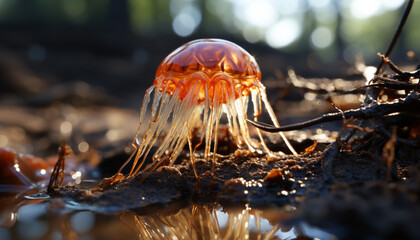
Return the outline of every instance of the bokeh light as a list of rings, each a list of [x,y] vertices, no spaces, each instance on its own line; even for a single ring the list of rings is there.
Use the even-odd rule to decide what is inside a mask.
[[[80,234],[86,233],[91,230],[95,223],[95,216],[92,212],[84,211],[83,212],[79,212],[75,214],[70,218],[70,222],[72,229],[76,231],[78,233],[82,233]]]
[[[170,33],[182,38],[196,35],[202,37],[219,37],[223,38],[238,37],[255,44],[266,44],[273,48],[288,51],[300,50],[309,52],[327,49],[328,53],[333,56],[342,56],[346,54],[363,52],[367,60],[376,58],[376,53],[384,49],[389,41],[386,37],[391,34],[401,14],[405,0],[296,0],[292,1],[284,0],[243,0],[239,1],[229,0],[169,0],[159,1],[147,0],[139,1],[131,0],[123,1],[120,5],[127,8],[126,12],[122,9],[111,11],[113,3],[106,1],[97,4],[86,0],[78,0],[72,1],[60,0],[53,3],[38,1],[32,5],[37,7],[39,13],[32,11],[20,12],[20,3],[12,3],[8,1],[0,1],[0,22],[6,23],[33,22],[56,25],[62,24],[95,26],[102,21],[106,29],[116,22],[121,25],[116,25],[122,32],[128,30],[140,35],[152,37]],[[420,30],[415,26],[419,19],[414,8],[411,14],[406,27],[411,29],[404,32],[402,38],[408,49],[416,51],[420,48],[416,42],[420,34]],[[34,62],[48,61],[47,49],[36,42],[27,51],[27,58]],[[145,50],[139,49],[133,52],[133,61],[139,66],[143,66],[150,58]],[[54,17],[54,23],[45,20]],[[19,16],[12,14],[18,10]],[[320,33],[327,33],[322,38]],[[120,19],[114,19],[111,17],[120,17]]]
[[[258,1],[247,0],[243,1],[232,1],[232,11],[233,19],[225,19],[225,22],[229,20],[233,22],[232,26],[234,26],[243,36],[249,42],[254,43],[264,41],[270,46],[274,48],[281,48],[286,47],[298,39],[302,32],[302,28],[299,20],[304,12],[303,4],[301,0],[291,1],[279,0],[281,1],[268,0]],[[215,6],[212,7],[214,11]]]
[[[279,48],[284,47],[290,44],[294,41],[299,37],[301,33],[301,29],[300,25],[296,20],[291,18],[287,18],[280,21],[271,27],[270,27],[266,33],[266,41],[268,45],[274,48]]]
[[[272,1],[268,0],[264,0],[260,1],[238,1],[235,5],[234,11],[234,15],[238,20],[243,22],[247,25],[249,24],[255,27],[266,28],[273,24],[277,20],[278,14],[277,9],[272,6]]]
[[[333,41],[334,38],[333,33],[329,28],[325,27],[317,27],[312,33],[310,38],[311,42],[312,45],[316,48],[325,48],[331,45]]]
[[[178,0],[172,0],[170,4],[170,8],[171,14],[174,17],[172,23],[172,27],[175,33],[181,37],[185,37],[191,35],[201,22],[202,14],[198,8],[192,1]]]
[[[350,8],[351,14],[356,18],[360,19],[364,19],[368,18],[377,14],[381,8],[380,0],[371,0],[367,1],[361,0],[353,0],[351,3]]]
[[[358,19],[366,19],[373,16],[380,14],[387,10],[393,10],[399,8],[404,2],[404,0],[371,0],[367,1],[361,0],[351,0],[350,2],[348,1],[344,1],[345,6],[347,4],[349,5],[352,16]]]

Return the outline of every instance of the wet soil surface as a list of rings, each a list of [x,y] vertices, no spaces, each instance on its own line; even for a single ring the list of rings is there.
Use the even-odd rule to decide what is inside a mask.
[[[391,179],[387,181],[386,176],[387,169],[370,154],[362,152],[337,151],[336,143],[334,142],[322,151],[315,151],[305,155],[296,156],[270,157],[264,154],[257,154],[246,151],[238,150],[228,155],[217,157],[214,163],[214,177],[212,174],[213,162],[199,158],[195,159],[195,166],[200,175],[199,182],[195,177],[190,158],[184,155],[175,165],[161,167],[144,179],[145,173],[126,178],[104,188],[80,189],[73,187],[64,187],[60,189],[61,196],[68,200],[77,201],[78,207],[103,212],[117,212],[129,209],[146,214],[151,209],[159,208],[181,199],[184,205],[195,204],[218,203],[224,206],[239,206],[244,205],[257,208],[292,206],[297,209],[287,221],[291,223],[303,220],[314,226],[318,226],[342,239],[377,237],[384,239],[416,239],[420,237],[420,232],[415,228],[420,221],[420,173],[418,159],[420,151],[400,146],[391,170]],[[335,157],[330,159],[331,151]]]

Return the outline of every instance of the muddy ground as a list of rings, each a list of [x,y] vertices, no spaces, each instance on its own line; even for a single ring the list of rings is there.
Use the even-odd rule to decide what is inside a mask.
[[[241,150],[224,156],[219,156],[214,164],[214,176],[211,175],[213,163],[200,158],[196,158],[196,167],[201,174],[198,182],[195,177],[189,157],[183,155],[175,165],[161,167],[144,179],[146,173],[118,181],[112,185],[81,190],[74,187],[65,187],[60,189],[59,194],[66,199],[78,202],[82,206],[101,212],[118,212],[129,209],[141,215],[146,215],[172,203],[181,201],[183,207],[193,204],[202,204],[217,203],[223,206],[249,206],[255,208],[281,207],[289,205],[297,208],[287,220],[282,219],[282,223],[286,222],[291,223],[303,220],[314,226],[318,226],[342,239],[368,238],[391,239],[417,239],[420,235],[416,223],[420,223],[420,170],[418,162],[420,151],[402,146],[397,146],[397,153],[391,169],[391,179],[386,180],[387,168],[366,152],[337,151],[337,146],[335,141],[322,151],[315,151],[299,156],[269,157],[263,154],[256,154]],[[329,154],[335,154],[335,158],[328,158]]]

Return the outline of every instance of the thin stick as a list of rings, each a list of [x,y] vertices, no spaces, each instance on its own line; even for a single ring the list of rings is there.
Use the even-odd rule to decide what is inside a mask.
[[[47,189],[47,193],[51,195],[55,195],[58,194],[59,188],[63,185],[64,175],[65,159],[67,155],[71,154],[72,152],[71,148],[66,145],[64,140],[59,149],[59,154],[58,159],[56,165],[55,165],[52,173],[50,179]]]
[[[379,117],[387,115],[392,113],[396,113],[406,111],[414,111],[420,107],[420,94],[413,92],[404,99],[394,102],[378,104],[379,103],[375,102],[365,107],[362,107],[358,109],[353,109],[341,112],[325,114],[317,118],[312,119],[308,121],[281,127],[277,127],[272,125],[260,122],[255,122],[248,119],[246,120],[256,127],[262,130],[269,132],[276,132],[296,130],[315,125],[327,122],[335,121],[340,120],[344,117],[344,118],[348,118],[352,117],[360,119],[366,119]]]
[[[387,52],[386,50],[385,58],[388,58],[390,55],[398,39],[401,34],[403,28],[405,24],[412,7],[414,0],[409,0],[407,6],[401,19],[397,29],[389,46],[388,47]],[[383,72],[384,60],[385,59],[382,59],[375,73],[375,75],[378,75],[382,73]]]

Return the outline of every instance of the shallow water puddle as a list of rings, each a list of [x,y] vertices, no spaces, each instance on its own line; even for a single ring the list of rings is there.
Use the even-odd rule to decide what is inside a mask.
[[[166,167],[152,174],[139,186],[138,182],[142,175],[121,181],[101,191],[95,191],[98,181],[88,180],[83,167],[76,165],[64,175],[64,186],[51,197],[45,193],[47,185],[45,178],[41,181],[25,185],[14,182],[0,186],[0,240],[15,239],[287,239],[304,238],[330,239],[334,236],[294,219],[297,209],[287,202],[291,194],[301,194],[302,186],[288,171],[276,171],[277,175],[269,177],[266,184],[262,178],[267,175],[268,170],[285,162],[261,162],[259,158],[243,158],[240,169],[233,160],[226,159],[216,163],[216,171],[221,189],[218,193],[209,190],[211,175],[202,177],[200,191],[203,195],[197,202],[190,198],[196,182],[191,167],[186,166]],[[206,161],[197,161],[197,166],[209,172],[213,164]],[[13,167],[11,173],[15,175],[19,173]],[[260,203],[256,209],[250,204]],[[274,165],[264,170],[264,166],[269,164]],[[238,176],[248,176],[248,181]],[[214,202],[225,202],[222,206]]]
[[[1,194],[0,199],[1,203],[6,202],[13,204],[2,205],[1,218],[0,239],[133,239],[293,239],[297,238],[302,239],[334,239],[334,236],[301,222],[286,224],[277,224],[281,222],[287,222],[295,210],[289,206],[279,208],[275,207],[264,209],[254,209],[246,206],[242,207],[230,207],[224,208],[219,205],[191,205],[187,206],[181,201],[163,205],[157,205],[137,210],[130,210],[113,214],[102,214],[94,211],[82,210],[73,210],[60,199],[55,199],[47,201],[26,199],[5,194]]]

